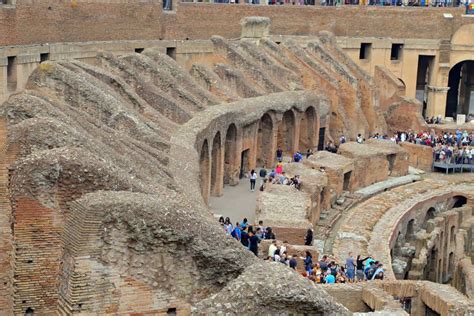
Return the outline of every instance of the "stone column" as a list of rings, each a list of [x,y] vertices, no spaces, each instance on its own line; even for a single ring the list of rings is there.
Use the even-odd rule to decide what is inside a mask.
[[[447,93],[450,88],[448,87],[444,87],[432,86],[428,85],[427,88],[428,95],[427,99],[427,103],[426,116],[428,117],[441,115],[444,119],[446,110]]]
[[[294,132],[293,136],[291,153],[292,155],[297,151],[299,150],[299,144],[301,128],[301,121],[302,117],[306,114],[303,111],[302,113],[295,111],[293,111],[295,120],[294,128]],[[307,131],[302,131],[305,132]]]

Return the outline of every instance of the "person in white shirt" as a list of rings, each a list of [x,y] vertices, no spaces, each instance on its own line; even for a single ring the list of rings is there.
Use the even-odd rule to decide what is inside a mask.
[[[269,247],[268,252],[268,256],[269,258],[273,258],[276,250],[277,250],[276,241],[277,240],[273,240]]]

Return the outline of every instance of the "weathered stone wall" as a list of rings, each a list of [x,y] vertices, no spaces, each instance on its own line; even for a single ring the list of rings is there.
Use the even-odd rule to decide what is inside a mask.
[[[409,165],[422,170],[429,171],[431,170],[433,165],[434,157],[433,149],[429,146],[419,145],[411,143],[405,142],[401,142],[400,145],[403,149],[407,151],[409,155]]]
[[[207,39],[214,35],[221,35],[230,38],[240,37],[240,19],[247,16],[267,16],[273,20],[273,33],[285,35],[317,35],[320,30],[333,31],[336,35],[355,36],[359,35],[374,36],[399,37],[401,33],[407,38],[450,38],[453,30],[457,29],[461,23],[462,8],[446,8],[442,11],[435,8],[394,8],[389,10],[352,6],[341,8],[261,6],[224,6],[220,5],[180,3],[173,1],[176,12],[163,12],[161,0],[148,0],[144,1],[130,0],[117,2],[109,1],[104,5],[103,1],[77,1],[75,5],[70,2],[17,0],[14,7],[0,7],[0,46],[9,45],[22,45],[34,43],[72,42],[98,40],[151,39],[167,38],[180,39]],[[385,28],[385,20],[404,21],[393,28]],[[456,16],[453,20],[442,19],[446,11]],[[57,24],[63,26],[58,29]],[[214,14],[218,10],[219,14]]]

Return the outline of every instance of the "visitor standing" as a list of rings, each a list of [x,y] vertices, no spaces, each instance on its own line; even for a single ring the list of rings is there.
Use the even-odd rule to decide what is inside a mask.
[[[252,192],[255,190],[256,181],[257,177],[257,174],[253,168],[250,173],[250,188]]]
[[[254,234],[253,231],[251,231],[249,232],[248,249],[252,252],[257,256],[258,256],[258,245],[260,241],[259,237]]]
[[[349,252],[349,256],[346,259],[346,274],[349,281],[350,282],[354,282],[355,274],[355,267],[354,260],[352,252]]]
[[[276,152],[277,160],[278,162],[282,162],[283,151],[282,151],[280,147],[279,146]]]

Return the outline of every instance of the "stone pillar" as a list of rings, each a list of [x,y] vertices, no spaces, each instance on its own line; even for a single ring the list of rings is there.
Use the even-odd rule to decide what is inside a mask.
[[[426,112],[426,116],[428,117],[441,115],[444,119],[445,116],[446,108],[447,93],[450,87],[440,87],[427,85],[427,89],[428,95],[427,100],[428,100]]]
[[[268,37],[270,32],[270,26],[271,22],[268,17],[246,17],[241,19],[240,23],[241,27],[241,38],[252,38],[256,39],[257,38]]]
[[[258,141],[257,142],[258,137],[258,133],[259,121],[256,122],[251,125],[251,129],[252,140],[250,145],[249,160],[249,169],[255,169],[257,166]]]
[[[218,197],[223,195],[224,179],[224,146],[226,145],[222,145],[223,140],[221,136],[221,146],[217,153],[217,157],[218,161],[216,163],[216,181],[214,186],[213,195]],[[224,141],[225,143],[225,138]]]
[[[436,78],[433,78],[432,82],[433,83],[427,86],[428,91],[427,102],[426,116],[436,116],[441,115],[444,119],[446,112],[447,93],[449,89],[448,82],[450,68],[450,64],[444,60],[442,64],[440,60]],[[445,57],[439,59],[446,59],[446,55]]]
[[[301,148],[299,148],[299,144],[301,129],[301,121],[302,117],[306,114],[303,111],[302,113],[295,111],[293,111],[295,120],[294,125],[294,130],[292,144],[291,154],[293,154]],[[302,131],[305,132],[307,131]]]

